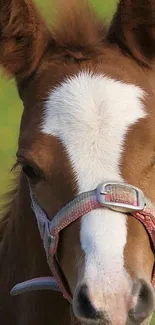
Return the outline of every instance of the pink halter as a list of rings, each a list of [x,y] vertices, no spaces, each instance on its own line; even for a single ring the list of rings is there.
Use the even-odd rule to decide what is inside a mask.
[[[128,184],[112,182],[103,183],[96,189],[79,195],[58,212],[50,222],[45,213],[36,201],[30,188],[30,192],[32,203],[32,208],[35,214],[41,238],[42,238],[47,258],[48,264],[52,273],[53,277],[38,278],[26,281],[16,285],[11,291],[11,295],[17,295],[21,293],[37,290],[52,290],[61,291],[64,297],[72,304],[72,296],[66,280],[63,274],[56,256],[59,240],[59,233],[70,224],[79,218],[80,218],[92,210],[100,208],[107,208],[127,214],[131,214],[143,224],[150,237],[155,252],[155,206],[151,203],[149,199],[145,198],[143,193],[140,189]],[[155,287],[155,269],[154,267],[152,282],[153,287]]]

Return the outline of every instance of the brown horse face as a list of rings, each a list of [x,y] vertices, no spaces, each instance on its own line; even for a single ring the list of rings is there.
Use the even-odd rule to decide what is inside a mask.
[[[147,111],[144,104],[145,94],[143,90],[134,84],[124,83],[104,74],[81,72],[71,78],[66,80],[51,92],[45,106],[41,130],[44,133],[59,140],[67,155],[65,160],[72,168],[72,173],[68,179],[73,180],[76,176],[76,192],[81,193],[96,188],[100,183],[112,180],[120,182],[126,181],[145,189],[149,186],[150,177],[155,177],[153,169],[150,169],[150,175],[143,173],[146,165],[145,157],[150,156],[150,164],[152,164],[153,154],[153,146],[145,151],[143,147],[143,131],[147,124],[151,127],[148,123]],[[132,217],[124,214],[106,209],[100,209],[89,213],[66,229],[62,234],[58,252],[59,260],[73,294],[73,308],[76,316],[82,319],[92,319],[97,323],[100,317],[103,322],[115,324],[126,324],[128,317],[133,323],[143,321],[152,311],[154,306],[153,291],[150,284],[154,262],[154,258],[147,233],[141,224]],[[154,131],[152,127],[151,135],[153,144]],[[128,150],[130,145],[133,150]],[[148,195],[152,192],[144,192]]]
[[[19,140],[18,160],[31,185],[35,197],[50,219],[68,202],[77,194],[94,189],[101,183],[107,181],[127,182],[141,188],[151,200],[155,201],[154,143],[155,135],[154,85],[155,31],[155,7],[154,0],[122,0],[109,30],[103,34],[103,29],[97,19],[84,7],[77,8],[76,4],[71,2],[63,10],[62,23],[50,34],[30,1],[18,0],[6,0],[5,4],[0,0],[0,9],[3,14],[0,18],[0,63],[15,76],[24,107]],[[61,234],[57,255],[59,262],[73,295],[73,310],[78,319],[88,323],[112,325],[139,324],[152,313],[154,304],[153,291],[151,285],[154,257],[148,235],[143,226],[131,216],[105,209],[90,212],[65,229]]]

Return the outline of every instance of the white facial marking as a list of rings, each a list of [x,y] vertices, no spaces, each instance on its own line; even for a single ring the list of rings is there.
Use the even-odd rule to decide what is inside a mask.
[[[44,120],[42,126],[42,132],[55,136],[61,140],[67,151],[77,177],[79,192],[91,190],[95,188],[103,181],[123,181],[120,172],[119,164],[123,150],[124,141],[128,128],[140,119],[145,117],[142,100],[144,93],[139,87],[111,79],[103,75],[95,75],[83,72],[72,78],[68,79],[50,93],[45,106]],[[124,288],[128,282],[126,272],[124,268],[123,254],[127,235],[126,219],[125,215],[111,211],[107,209],[93,211],[82,218],[80,235],[82,248],[85,254],[85,280],[89,286],[90,292],[95,290],[92,286],[96,286],[98,292],[103,290],[110,292],[119,287],[122,280]]]

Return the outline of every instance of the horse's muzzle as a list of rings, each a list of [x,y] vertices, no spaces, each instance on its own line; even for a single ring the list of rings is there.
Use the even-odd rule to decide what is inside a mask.
[[[106,297],[103,298],[102,308],[99,309],[95,308],[95,297],[94,300],[90,298],[88,285],[84,284],[78,287],[74,301],[74,310],[76,317],[83,321],[86,323],[99,325],[124,325],[129,324],[131,325],[140,324],[153,313],[154,307],[154,292],[152,287],[146,280],[140,279],[134,281],[131,295],[127,301],[126,299],[122,300],[121,292],[119,296],[113,294],[110,302],[110,297],[108,297],[109,304],[107,305]],[[117,298],[117,301],[112,301]]]

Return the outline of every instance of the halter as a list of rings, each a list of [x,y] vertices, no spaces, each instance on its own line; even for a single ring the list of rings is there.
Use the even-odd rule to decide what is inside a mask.
[[[72,296],[69,287],[61,269],[57,257],[57,251],[59,240],[59,233],[73,222],[93,210],[98,209],[103,209],[107,208],[119,212],[132,215],[143,224],[150,237],[155,252],[155,207],[148,198],[144,197],[143,193],[139,188],[123,183],[109,182],[107,183],[103,183],[94,190],[80,194],[76,198],[61,209],[51,221],[48,218],[46,214],[36,201],[30,188],[30,193],[32,205],[32,208],[36,217],[38,227],[43,243],[49,267],[52,273],[53,277],[49,277],[37,278],[17,284],[11,291],[11,295],[15,295],[36,290],[50,290],[61,291],[64,297],[72,304]],[[154,267],[152,279],[152,284],[155,289],[155,269]]]

